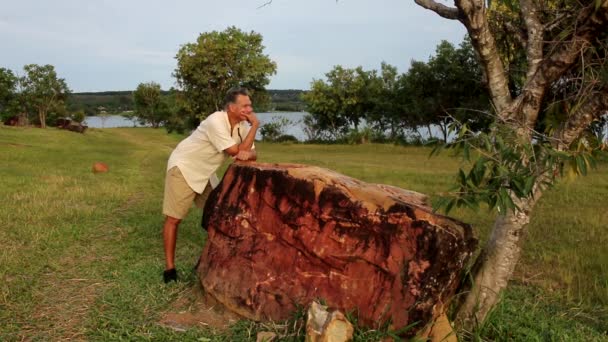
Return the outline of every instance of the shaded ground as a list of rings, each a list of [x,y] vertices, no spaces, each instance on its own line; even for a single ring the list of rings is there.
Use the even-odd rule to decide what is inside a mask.
[[[226,309],[222,304],[217,302],[212,296],[206,295],[200,286],[196,286],[184,292],[180,298],[170,305],[169,311],[164,314],[161,319],[160,324],[176,331],[185,331],[192,328],[211,328],[217,330],[226,330],[242,318],[236,314]]]

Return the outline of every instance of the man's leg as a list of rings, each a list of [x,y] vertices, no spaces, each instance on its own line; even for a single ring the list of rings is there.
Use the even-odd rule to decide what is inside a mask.
[[[175,269],[174,259],[175,261],[175,254],[177,234],[177,230],[181,220],[168,216],[166,216],[163,229],[164,249],[166,262],[165,271]]]
[[[173,167],[167,173],[165,183],[165,189],[163,203],[163,212],[165,219],[163,226],[163,243],[165,255],[165,269],[163,276],[165,283],[177,280],[177,273],[175,269],[175,256],[177,233],[178,227],[183,217],[185,217],[189,209],[192,205],[196,193],[190,188],[177,167]]]

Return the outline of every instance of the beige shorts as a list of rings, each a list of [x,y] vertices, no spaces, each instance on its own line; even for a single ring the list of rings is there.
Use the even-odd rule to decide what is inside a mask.
[[[179,219],[183,219],[187,214],[193,203],[198,207],[202,209],[208,196],[212,189],[211,185],[208,183],[202,194],[196,193],[187,183],[178,167],[172,167],[166,174],[164,194],[163,205],[163,213],[164,215]]]

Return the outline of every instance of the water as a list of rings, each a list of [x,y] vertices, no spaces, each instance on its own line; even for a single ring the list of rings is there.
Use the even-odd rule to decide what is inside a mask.
[[[109,115],[105,117],[95,116],[88,116],[83,123],[89,127],[94,128],[105,128],[128,127],[146,127],[146,125],[140,125],[137,120],[133,121],[123,116],[119,115]]]
[[[292,123],[285,128],[284,134],[292,135],[301,141],[307,140],[301,125],[301,121],[307,113],[303,112],[274,112],[272,113],[256,113],[261,125],[268,123],[273,121],[275,117],[279,119],[285,117]],[[105,128],[128,127],[146,127],[146,125],[140,125],[137,120],[133,121],[120,115],[110,115],[104,118],[97,116],[88,116],[85,121],[84,124],[92,128]],[[261,139],[261,135],[258,130],[256,138]]]
[[[304,141],[308,138],[305,133],[302,121],[307,112],[273,112],[271,113],[265,112],[263,113],[256,113],[261,125],[271,122],[276,119],[287,118],[291,123],[284,128],[284,134],[292,135],[300,141]],[[146,125],[141,125],[137,122],[126,118],[120,115],[110,115],[104,118],[97,116],[91,116],[87,117],[84,123],[90,127],[95,128],[137,127],[146,127]],[[417,130],[423,139],[428,139],[428,132],[426,127],[422,127]],[[441,137],[441,131],[438,126],[431,126],[431,130],[434,137]],[[256,140],[262,140],[261,134],[258,129]],[[360,127],[365,127],[365,122],[361,123]]]

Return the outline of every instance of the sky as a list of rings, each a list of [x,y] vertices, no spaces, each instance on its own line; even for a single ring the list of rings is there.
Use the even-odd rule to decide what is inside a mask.
[[[408,0],[275,0],[264,6],[267,0],[177,0],[173,1],[145,0],[52,0],[0,0],[0,67],[8,68],[20,75],[25,64],[53,64],[60,78],[64,78],[73,92],[122,90],[134,90],[139,83],[153,81],[161,84],[164,90],[176,85],[172,74],[176,66],[175,56],[181,45],[195,41],[201,33],[223,30],[232,25],[246,31],[254,31],[263,35],[264,53],[277,63],[277,72],[271,79],[268,89],[309,89],[312,79],[321,79],[336,65],[352,68],[360,66],[367,70],[378,69],[383,61],[396,66],[401,73],[407,71],[412,60],[427,60],[442,39],[459,45],[465,35],[464,27],[458,22],[444,19]]]

